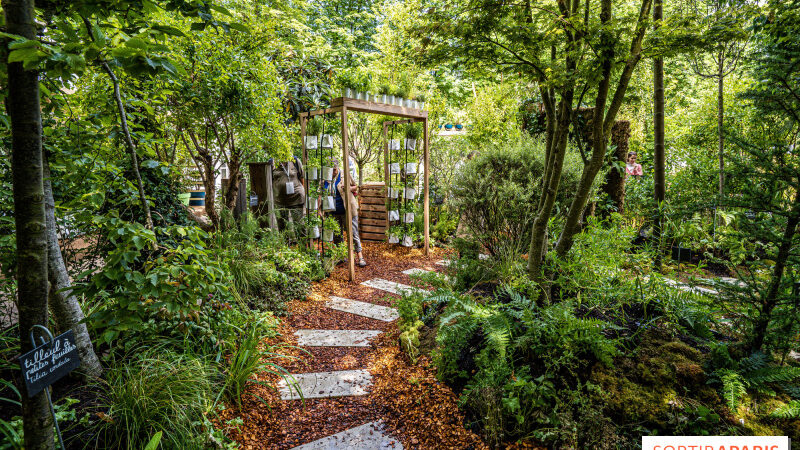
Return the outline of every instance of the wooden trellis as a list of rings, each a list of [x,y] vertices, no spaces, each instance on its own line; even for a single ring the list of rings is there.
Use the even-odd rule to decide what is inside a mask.
[[[386,138],[387,125],[394,123],[402,123],[423,122],[424,199],[423,204],[424,228],[424,249],[426,257],[430,254],[429,229],[429,154],[428,113],[424,110],[342,97],[332,100],[329,108],[300,113],[301,139],[303,147],[303,163],[307,168],[308,160],[308,154],[305,143],[307,121],[314,116],[341,113],[342,163],[343,181],[346,187],[345,191],[348,198],[344,200],[346,216],[348,259],[349,281],[355,281],[355,264],[353,252],[352,213],[350,206],[350,180],[347,121],[348,113],[352,111],[403,118],[404,120],[384,123],[384,138]],[[304,180],[306,192],[309,192],[308,177]],[[386,165],[389,161],[384,161],[385,171],[389,171]],[[388,153],[388,140],[385,144],[386,153]]]

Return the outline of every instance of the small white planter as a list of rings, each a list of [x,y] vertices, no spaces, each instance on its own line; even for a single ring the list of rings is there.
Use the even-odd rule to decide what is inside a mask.
[[[411,236],[406,235],[406,236],[403,237],[402,244],[405,247],[412,247],[413,245],[413,240]]]
[[[416,145],[416,139],[405,139],[405,148],[408,150],[414,150]]]
[[[308,149],[316,149],[317,147],[318,141],[318,137],[316,136],[305,136],[305,148]]]
[[[326,134],[322,136],[321,148],[332,148],[333,144],[331,135]]]
[[[320,231],[318,226],[314,226],[309,229],[309,236],[313,239],[319,239],[320,237]]]
[[[389,188],[388,191],[388,198],[395,199],[397,199],[399,196],[399,190],[394,188]]]
[[[336,209],[335,206],[334,196],[327,196],[323,198],[323,210],[326,211],[332,211]]]
[[[327,229],[325,229],[323,233],[323,240],[327,242],[332,242],[333,240],[333,234],[334,236],[333,230]]]
[[[308,197],[306,200],[308,210],[312,211],[316,211],[318,206],[317,199],[317,198]]]
[[[404,198],[407,199],[414,199],[416,196],[416,192],[415,188],[405,188],[404,191]]]
[[[414,221],[414,213],[412,212],[408,212],[410,213],[405,213],[403,222],[406,223],[413,223]]]
[[[393,105],[395,101],[395,96],[393,95],[387,95],[385,104],[386,103],[390,105]]]
[[[308,176],[309,180],[317,180],[319,175],[319,171],[317,167],[312,167],[308,169]]]
[[[389,96],[385,94],[381,94],[379,97],[380,104],[381,103],[385,104],[388,102]]]
[[[395,244],[399,243],[399,237],[395,235],[390,235],[388,240],[390,244]]]
[[[389,142],[389,149],[392,150],[400,150],[400,140],[398,139],[391,139]]]
[[[390,172],[390,174],[399,174],[400,172],[400,163],[390,163],[390,168],[389,166]]]
[[[328,181],[332,181],[333,173],[333,168],[331,167],[323,166],[322,171],[322,175],[323,179]]]
[[[426,103],[424,102],[420,102],[419,109],[424,110]]]
[[[412,108],[413,106],[412,100],[404,99],[404,105],[407,108]]]
[[[396,106],[400,106],[402,107],[404,105],[405,99],[400,97],[396,97],[396,100],[395,104]]]
[[[390,209],[388,219],[389,217],[389,221],[395,221],[399,220],[399,214],[398,210],[391,210]]]
[[[349,88],[343,88],[342,92],[342,96],[346,98],[352,98],[352,90]]]
[[[417,164],[418,163],[406,163],[404,166],[404,172],[407,174],[416,174]]]

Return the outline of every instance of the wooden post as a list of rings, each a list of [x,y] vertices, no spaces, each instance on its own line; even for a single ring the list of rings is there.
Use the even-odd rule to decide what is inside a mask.
[[[426,116],[423,121],[424,135],[424,204],[424,251],[426,256],[430,256],[430,247],[429,234],[430,230],[429,191],[429,148],[428,125],[428,119]]]
[[[389,170],[389,152],[388,131],[388,127],[386,122],[383,125],[384,149],[384,175],[386,215],[387,225],[387,231],[390,226],[389,214],[390,206],[390,199],[388,198],[389,180],[390,175]]]
[[[355,280],[355,265],[353,251],[353,236],[352,221],[353,213],[350,200],[352,196],[350,188],[349,154],[348,147],[347,115],[348,113],[346,106],[342,110],[342,147],[343,157],[341,170],[344,172],[343,180],[344,186],[343,190],[345,195],[343,199],[345,204],[348,254],[348,259],[349,279],[351,282]]]
[[[267,196],[268,218],[270,229],[274,230],[278,230],[275,214],[275,208],[273,186],[273,180],[272,176],[274,165],[274,157],[265,167],[266,173],[265,173]]]
[[[308,152],[305,139],[306,135],[307,117],[301,115],[300,120],[301,143],[302,147],[302,160],[304,171],[304,175],[303,181],[306,198],[303,205],[304,215],[306,218],[306,223],[301,226],[305,226],[308,224],[309,216],[311,212],[308,208],[308,200],[310,197],[308,174],[309,167],[308,164]],[[310,246],[311,244],[311,239],[309,238],[305,245]]]

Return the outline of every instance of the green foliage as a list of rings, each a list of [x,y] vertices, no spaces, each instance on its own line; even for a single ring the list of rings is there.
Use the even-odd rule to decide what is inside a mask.
[[[97,433],[104,437],[105,442],[114,442],[118,448],[142,449],[156,432],[163,432],[162,446],[172,448],[199,448],[206,444],[208,433],[201,431],[210,425],[206,417],[213,403],[212,392],[214,373],[211,365],[196,357],[174,353],[163,349],[153,348],[112,367],[107,373],[106,382],[101,385],[107,405],[105,414],[110,419],[97,422]]]
[[[729,355],[726,346],[720,346],[715,349],[716,353],[712,363],[724,365],[712,373],[712,381],[721,383],[721,392],[729,409],[735,413],[741,401],[748,392],[775,397],[779,389],[793,396],[800,392],[800,366],[774,364],[771,356],[761,352],[755,352],[737,361],[733,360]],[[782,411],[787,414],[791,409]]]
[[[565,302],[543,307],[510,289],[499,289],[495,299],[484,299],[480,302],[468,296],[448,294],[446,308],[440,317],[435,358],[439,378],[461,391],[461,404],[480,421],[493,442],[527,436],[539,429],[558,425],[558,418],[550,413],[559,401],[558,390],[582,380],[584,370],[596,362],[609,365],[619,353],[616,342],[603,335],[609,324],[600,320],[575,317],[573,305]]]
[[[208,237],[200,228],[176,226],[158,229],[154,232],[146,229],[142,225],[115,218],[99,220],[114,246],[108,254],[103,269],[89,278],[86,283],[76,284],[75,293],[92,300],[93,307],[87,319],[104,343],[112,343],[130,333],[158,333],[170,330],[188,331],[190,322],[196,324],[201,322],[200,311],[214,302],[226,301],[227,294],[222,267],[211,257],[205,242]],[[162,236],[159,247],[152,249],[156,243],[156,233]]]
[[[529,137],[524,137],[507,145],[487,149],[471,160],[465,163],[453,184],[451,206],[461,212],[461,219],[479,243],[494,255],[506,247],[515,254],[522,254],[530,243],[531,228],[540,194],[539,188],[544,166],[544,144]],[[565,208],[577,186],[583,164],[575,153],[570,152],[566,159],[557,199],[557,209]]]
[[[223,366],[224,384],[221,393],[225,395],[226,399],[241,409],[242,403],[242,396],[248,383],[254,381],[253,376],[258,373],[273,373],[283,375],[287,373],[284,369],[271,360],[278,356],[267,346],[262,351],[262,340],[270,334],[274,335],[275,322],[270,315],[256,316],[244,323],[243,328],[239,329],[234,349]]]

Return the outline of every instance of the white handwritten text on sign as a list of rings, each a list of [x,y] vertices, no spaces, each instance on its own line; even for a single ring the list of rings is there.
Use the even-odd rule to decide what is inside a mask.
[[[20,364],[27,391],[29,397],[34,396],[73,370],[80,366],[80,360],[74,338],[74,331],[70,330],[53,339],[53,341],[41,345],[20,357]]]

